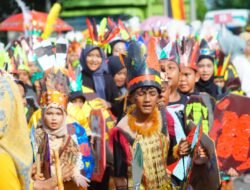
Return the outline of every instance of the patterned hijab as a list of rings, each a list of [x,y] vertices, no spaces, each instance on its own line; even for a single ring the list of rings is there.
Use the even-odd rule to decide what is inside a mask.
[[[12,159],[15,165],[17,173],[21,186],[21,190],[28,190],[30,183],[30,177],[29,173],[32,162],[32,149],[29,136],[29,131],[27,126],[26,119],[24,114],[24,109],[19,91],[17,86],[10,76],[0,71],[0,153],[5,153],[9,155]]]

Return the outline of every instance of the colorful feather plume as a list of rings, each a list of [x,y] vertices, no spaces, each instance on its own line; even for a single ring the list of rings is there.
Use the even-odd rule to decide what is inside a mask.
[[[219,51],[216,57],[214,67],[214,76],[217,77],[224,77],[227,69],[229,65],[231,57],[231,53],[229,53],[226,57],[225,54],[223,52]]]
[[[57,68],[62,70],[66,65],[66,59],[68,47],[68,43],[66,39],[60,38],[54,43],[50,40],[44,40],[34,46],[34,53],[35,53],[38,60],[39,65],[42,70],[45,71],[52,68]]]
[[[197,62],[199,54],[199,42],[194,39],[195,38],[184,38],[182,41],[182,46],[181,61],[181,65],[183,66],[190,67],[194,69],[197,69]]]
[[[96,45],[101,47],[105,49],[105,51],[109,51],[110,49],[109,44],[108,44],[120,31],[119,27],[118,27],[113,23],[111,19],[103,18],[101,22],[100,23],[99,28],[97,28],[94,18],[92,21],[88,18],[87,17],[86,22],[88,28],[90,39],[87,40],[87,43],[92,45]]]
[[[46,39],[50,36],[53,31],[53,25],[54,25],[56,21],[59,16],[61,9],[61,5],[59,3],[55,3],[52,7],[48,15],[45,28],[43,33],[41,37],[44,39]]]
[[[155,38],[150,38],[147,46],[148,47],[147,50],[147,55],[146,62],[148,67],[153,69],[159,72],[160,72],[160,64],[158,64],[158,58],[156,52],[156,42]]]

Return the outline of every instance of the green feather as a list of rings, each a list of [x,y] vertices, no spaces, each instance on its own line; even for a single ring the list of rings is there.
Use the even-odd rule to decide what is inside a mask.
[[[107,18],[103,18],[100,23],[99,30],[98,34],[99,32],[99,37],[100,35],[103,39],[105,31],[107,24]]]
[[[133,186],[135,190],[139,189],[141,183],[143,171],[143,153],[141,147],[139,143],[136,144],[136,150],[135,148],[132,164],[132,170],[133,182]]]

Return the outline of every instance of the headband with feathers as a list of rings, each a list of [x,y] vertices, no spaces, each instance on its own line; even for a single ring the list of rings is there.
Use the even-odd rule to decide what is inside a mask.
[[[106,52],[111,53],[111,50],[109,44],[108,44],[120,31],[119,27],[117,27],[114,23],[108,22],[108,20],[107,18],[103,18],[100,23],[99,27],[97,29],[96,23],[94,19],[92,19],[92,22],[88,17],[86,20],[87,28],[88,26],[89,36],[90,37],[87,41],[87,44],[94,45],[98,46],[104,49]]]
[[[194,39],[195,38],[184,38],[182,41],[182,47],[181,62],[181,66],[189,67],[195,70],[197,70],[197,64],[199,53],[199,42]]]
[[[128,72],[128,88],[130,93],[134,91],[136,89],[140,87],[147,86],[151,86],[155,87],[160,90],[161,90],[160,68],[160,66],[158,62],[158,58],[156,52],[156,41],[153,37],[149,39],[147,46],[147,51],[144,51],[145,49],[143,44],[136,41],[131,41],[128,46],[128,58],[132,61],[129,61],[126,65]]]
[[[224,78],[227,70],[227,66],[228,67],[230,62],[231,54],[228,54],[226,57],[224,53],[220,51],[216,51],[216,58],[214,64],[214,76],[218,78]]]
[[[68,43],[66,39],[62,38],[58,38],[54,44],[50,39],[46,40],[44,40],[34,46],[34,53],[35,53],[38,60],[39,65],[43,71],[45,71],[54,67],[57,68],[65,68],[66,64],[67,51],[68,47]]]

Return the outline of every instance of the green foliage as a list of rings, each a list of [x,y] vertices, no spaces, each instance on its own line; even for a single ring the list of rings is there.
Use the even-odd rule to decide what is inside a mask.
[[[246,0],[209,0],[211,1],[212,9],[226,9],[235,8],[250,9],[250,1]]]
[[[206,2],[206,0],[195,0],[196,2],[196,9],[197,15],[196,15],[198,20],[203,20],[205,15],[207,11]]]

